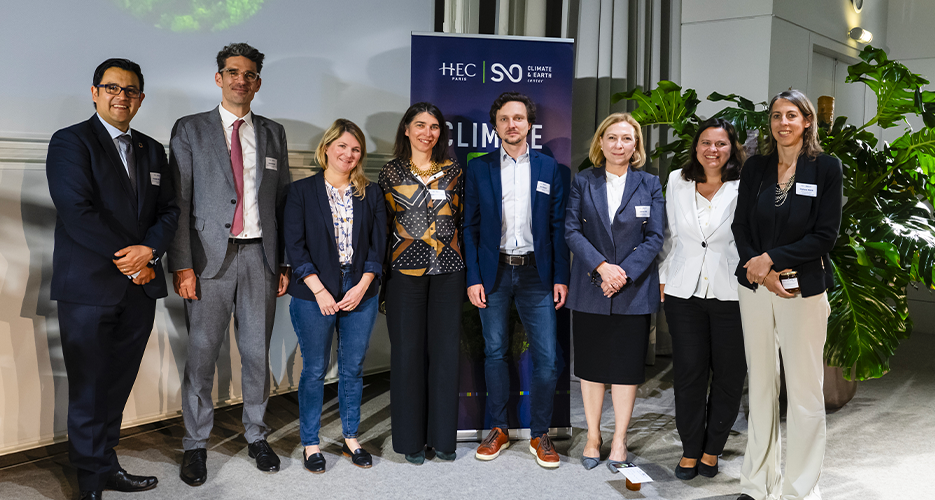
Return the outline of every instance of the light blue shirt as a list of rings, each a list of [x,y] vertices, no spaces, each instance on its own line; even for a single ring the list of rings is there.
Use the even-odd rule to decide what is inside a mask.
[[[129,153],[125,148],[132,147],[133,141],[128,128],[128,132],[124,132],[113,126],[101,117],[97,112],[97,116],[111,137],[118,152],[124,167],[129,177],[129,173],[127,157]],[[119,138],[124,135],[130,137],[129,146],[125,146],[123,142]]]

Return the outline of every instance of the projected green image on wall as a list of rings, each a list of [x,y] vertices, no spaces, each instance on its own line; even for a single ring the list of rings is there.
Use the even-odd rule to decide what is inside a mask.
[[[243,23],[257,13],[265,0],[114,0],[115,4],[141,20],[152,22],[157,28],[180,32],[209,31],[213,32],[222,31]]]

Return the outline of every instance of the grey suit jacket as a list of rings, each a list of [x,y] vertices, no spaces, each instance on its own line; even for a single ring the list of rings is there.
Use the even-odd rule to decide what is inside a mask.
[[[226,252],[235,209],[236,194],[229,152],[218,108],[209,111],[180,118],[173,127],[170,149],[170,166],[173,172],[178,204],[181,211],[178,230],[168,252],[168,262],[170,271],[192,268],[200,278],[213,278],[220,271]],[[287,144],[284,128],[277,123],[254,113],[253,123],[256,134],[257,193],[260,224],[267,267],[271,273],[277,273],[280,264],[284,262],[284,247],[282,241],[282,213],[290,179]]]

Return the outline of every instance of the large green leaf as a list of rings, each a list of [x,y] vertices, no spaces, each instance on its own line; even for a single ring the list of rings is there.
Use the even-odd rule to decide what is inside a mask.
[[[867,46],[860,54],[862,61],[848,68],[848,76],[845,81],[849,83],[862,82],[875,92],[877,103],[877,114],[861,128],[876,124],[884,128],[892,127],[901,122],[905,124],[905,114],[922,114],[927,123],[935,124],[935,119],[931,105],[935,100],[935,94],[919,90],[930,82],[917,74],[912,73],[907,67],[896,61],[889,60],[883,50]]]
[[[698,126],[698,119],[696,112],[699,101],[695,90],[689,89],[683,93],[681,87],[670,81],[663,80],[658,83],[657,87],[646,93],[639,86],[627,92],[615,94],[611,98],[612,103],[627,100],[635,101],[638,107],[630,114],[645,128],[651,126],[670,126],[675,136],[673,141],[654,147],[647,146],[652,160],[672,153],[671,164],[680,166],[687,162],[691,143]]]
[[[741,142],[746,140],[750,131],[756,132],[759,144],[764,145],[768,143],[769,133],[769,120],[765,102],[756,103],[736,94],[725,95],[715,92],[706,97],[711,102],[727,101],[735,103],[736,107],[725,108],[712,116],[731,122],[737,132]]]

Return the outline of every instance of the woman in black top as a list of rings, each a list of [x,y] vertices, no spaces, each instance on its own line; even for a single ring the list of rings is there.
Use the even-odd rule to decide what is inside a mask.
[[[842,216],[842,168],[839,159],[823,154],[817,138],[817,120],[814,107],[805,95],[795,89],[779,93],[770,101],[771,154],[749,158],[742,171],[737,206],[732,226],[740,258],[736,273],[740,286],[739,297],[748,370],[750,407],[747,448],[741,473],[742,499],[786,498],[819,499],[818,481],[825,447],[825,412],[823,394],[823,351],[830,308],[825,290],[834,285],[829,254],[836,241]],[[788,401],[785,482],[780,468],[779,399],[779,349],[784,366]]]
[[[432,104],[423,102],[411,105],[399,123],[392,160],[384,166],[379,176],[379,184],[384,190],[388,227],[388,263],[386,301],[387,325],[391,343],[391,411],[393,447],[411,463],[420,464],[424,462],[426,447],[435,449],[436,458],[454,461],[457,431],[459,346],[461,315],[465,286],[465,274],[460,242],[463,187],[462,169],[455,160],[448,158],[448,128],[440,110]]]

